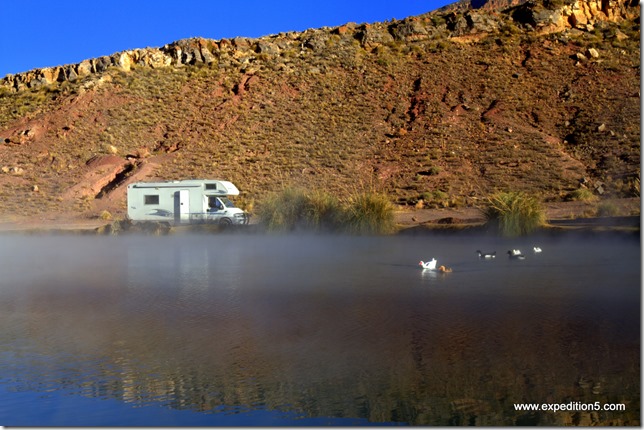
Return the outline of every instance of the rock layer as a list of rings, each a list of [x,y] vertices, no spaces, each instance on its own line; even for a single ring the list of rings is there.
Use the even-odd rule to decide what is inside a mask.
[[[481,37],[498,32],[504,19],[497,12],[502,6],[490,1],[476,9],[474,3],[466,10],[445,13],[441,16],[439,11],[388,23],[366,24],[359,25],[349,24],[331,29],[325,28],[297,33],[282,33],[257,39],[241,38],[215,40],[202,38],[183,39],[158,48],[145,48],[124,51],[74,64],[42,68],[7,76],[0,80],[0,89],[19,91],[67,81],[74,81],[93,74],[100,74],[113,67],[128,71],[135,67],[147,67],[154,68],[200,64],[215,64],[220,67],[242,67],[260,56],[276,57],[285,50],[318,50],[324,48],[332,34],[354,38],[366,49],[370,50],[395,41],[409,41],[440,37],[452,38],[456,41],[465,40],[471,36]],[[507,3],[503,4],[511,7],[510,17],[515,22],[540,33],[557,32],[572,28],[591,31],[597,22],[631,19],[639,15],[639,6],[635,0],[598,0],[554,1],[539,3],[531,0],[518,6]]]

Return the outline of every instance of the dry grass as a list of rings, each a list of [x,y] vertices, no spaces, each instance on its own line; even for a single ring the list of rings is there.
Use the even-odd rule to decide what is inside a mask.
[[[527,195],[521,192],[498,192],[488,198],[487,206],[484,212],[489,222],[497,225],[500,233],[505,236],[517,236],[529,234],[545,224],[546,219],[545,215],[545,211],[541,203],[535,198]]]
[[[279,192],[273,193],[258,205],[258,215],[262,224],[270,231],[290,231],[301,230],[321,232],[348,232],[354,234],[388,234],[395,231],[393,212],[393,205],[385,196],[375,193],[361,193],[353,195],[343,204],[338,198],[326,193],[317,191],[309,192],[298,188],[288,187]]]

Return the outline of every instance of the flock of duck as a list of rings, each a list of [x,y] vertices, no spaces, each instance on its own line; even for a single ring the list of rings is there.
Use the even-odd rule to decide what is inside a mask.
[[[425,262],[421,260],[418,265],[424,270],[438,271],[442,273],[447,273],[452,272],[452,269],[443,265],[437,267],[437,261],[434,257],[432,260]],[[524,260],[526,257],[520,250],[516,249],[506,251],[510,260]],[[492,259],[496,258],[496,251],[489,253],[484,253],[477,249],[477,253],[480,259]],[[536,246],[532,248],[534,253],[541,253],[542,249],[540,247]]]

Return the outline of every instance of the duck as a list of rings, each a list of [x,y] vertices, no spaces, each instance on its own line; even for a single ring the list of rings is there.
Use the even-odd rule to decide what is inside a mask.
[[[533,246],[533,251],[536,253],[541,253],[542,251],[542,249],[540,247],[536,246],[534,248]]]
[[[521,254],[520,250],[510,250],[506,253],[508,253],[510,259],[517,259],[521,260],[525,259],[525,255]]]
[[[434,258],[432,258],[432,260],[427,262],[423,262],[422,259],[419,263],[419,267],[420,266],[424,269],[431,270],[435,270],[436,268],[437,260]]]
[[[443,265],[441,265],[440,267],[439,265],[438,271],[442,273],[451,273],[452,271],[452,269],[447,267]]]
[[[483,253],[479,250],[475,251],[478,253],[479,258],[483,258],[488,259],[497,257],[496,256],[496,251],[495,251],[491,253]]]

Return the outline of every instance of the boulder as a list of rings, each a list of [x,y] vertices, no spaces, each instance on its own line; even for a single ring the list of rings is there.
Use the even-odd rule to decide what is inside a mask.
[[[141,65],[152,68],[159,68],[169,66],[172,62],[172,58],[160,50],[156,49],[148,48],[139,51],[140,58],[138,63]]]
[[[126,51],[119,54],[117,54],[117,58],[115,62],[116,65],[120,68],[125,71],[130,71],[133,63],[131,52],[132,51]]]
[[[583,28],[588,24],[588,20],[586,16],[582,11],[576,10],[571,13],[568,20],[571,27],[576,28]]]
[[[615,33],[615,36],[614,36],[618,41],[622,41],[629,38],[630,37],[618,29]]]
[[[466,19],[463,14],[457,13],[451,13],[445,17],[447,28],[452,34],[452,36],[461,36],[468,33],[468,23]]]
[[[52,68],[48,68],[40,69],[40,81],[44,84],[50,84],[56,82],[58,78],[59,72],[59,68],[57,67],[50,67]]]
[[[362,46],[366,49],[372,49],[384,44],[386,44],[394,41],[394,37],[389,33],[387,29],[381,26],[377,25],[364,25],[361,31],[358,36]]]
[[[67,66],[65,70],[67,70],[66,71],[65,75],[68,81],[73,81],[77,79],[78,79],[78,75],[73,66]]]
[[[390,31],[395,40],[413,41],[426,39],[428,37],[429,33],[423,24],[417,19],[406,19],[395,24],[390,27]]]
[[[302,45],[307,48],[316,51],[320,51],[325,48],[329,37],[328,33],[319,31],[311,31],[310,34],[305,37]]]
[[[258,40],[256,47],[256,52],[261,54],[265,54],[273,56],[274,55],[279,55],[280,49],[276,44],[268,41],[262,40]]]
[[[232,45],[236,48],[245,50],[250,49],[251,44],[248,38],[240,37],[236,37],[232,39]]]
[[[109,66],[111,66],[112,62],[111,58],[108,56],[103,56],[96,59],[94,59],[94,69],[98,74],[107,70]]]
[[[207,64],[210,64],[216,61],[216,56],[210,51],[206,45],[207,44],[203,44],[200,48],[200,52],[204,62]]]
[[[85,76],[91,74],[93,71],[92,66],[92,62],[89,60],[84,60],[76,66],[76,72],[78,76]]]

